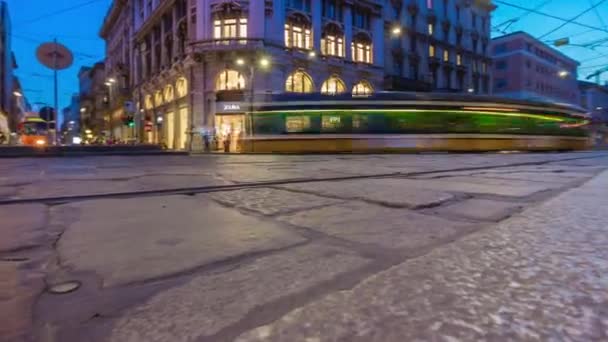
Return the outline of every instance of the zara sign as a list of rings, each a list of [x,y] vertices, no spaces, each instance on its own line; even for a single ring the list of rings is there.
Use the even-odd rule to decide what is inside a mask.
[[[242,112],[241,105],[240,103],[236,102],[218,102],[217,105],[216,109],[216,113],[238,113]]]

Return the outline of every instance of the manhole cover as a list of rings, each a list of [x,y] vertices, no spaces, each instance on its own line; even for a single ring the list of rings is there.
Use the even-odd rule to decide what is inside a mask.
[[[67,282],[66,282],[50,286],[47,290],[51,293],[58,294],[63,294],[72,292],[79,288],[82,284],[78,281],[69,281]]]

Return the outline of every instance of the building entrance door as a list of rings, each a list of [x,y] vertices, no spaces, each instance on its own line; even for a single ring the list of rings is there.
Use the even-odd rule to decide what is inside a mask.
[[[173,112],[167,112],[166,114],[165,123],[166,131],[165,138],[165,142],[167,146],[168,149],[173,149],[175,148],[174,144],[175,138],[175,116]]]
[[[242,150],[241,141],[245,133],[244,128],[245,130],[245,114],[231,114],[229,115],[216,115],[216,126],[217,144],[216,149],[225,152],[239,152]]]
[[[177,148],[184,150],[187,149],[187,143],[189,127],[188,112],[188,107],[184,107],[179,109],[179,126],[178,143]]]

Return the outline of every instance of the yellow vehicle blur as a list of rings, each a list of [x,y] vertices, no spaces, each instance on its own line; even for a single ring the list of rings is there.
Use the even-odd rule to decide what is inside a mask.
[[[41,118],[37,117],[27,117],[18,125],[18,130],[21,137],[21,144],[31,146],[43,147],[48,145],[48,129],[47,122]]]

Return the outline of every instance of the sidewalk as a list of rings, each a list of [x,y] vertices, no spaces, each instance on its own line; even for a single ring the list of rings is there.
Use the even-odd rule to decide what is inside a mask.
[[[437,249],[426,255],[401,264],[369,278],[351,290],[336,292],[287,314],[275,322],[242,334],[237,341],[459,341],[492,340],[541,341],[554,340],[595,341],[608,340],[608,216],[607,205],[608,173],[603,173],[580,188],[572,190],[499,224]]]

